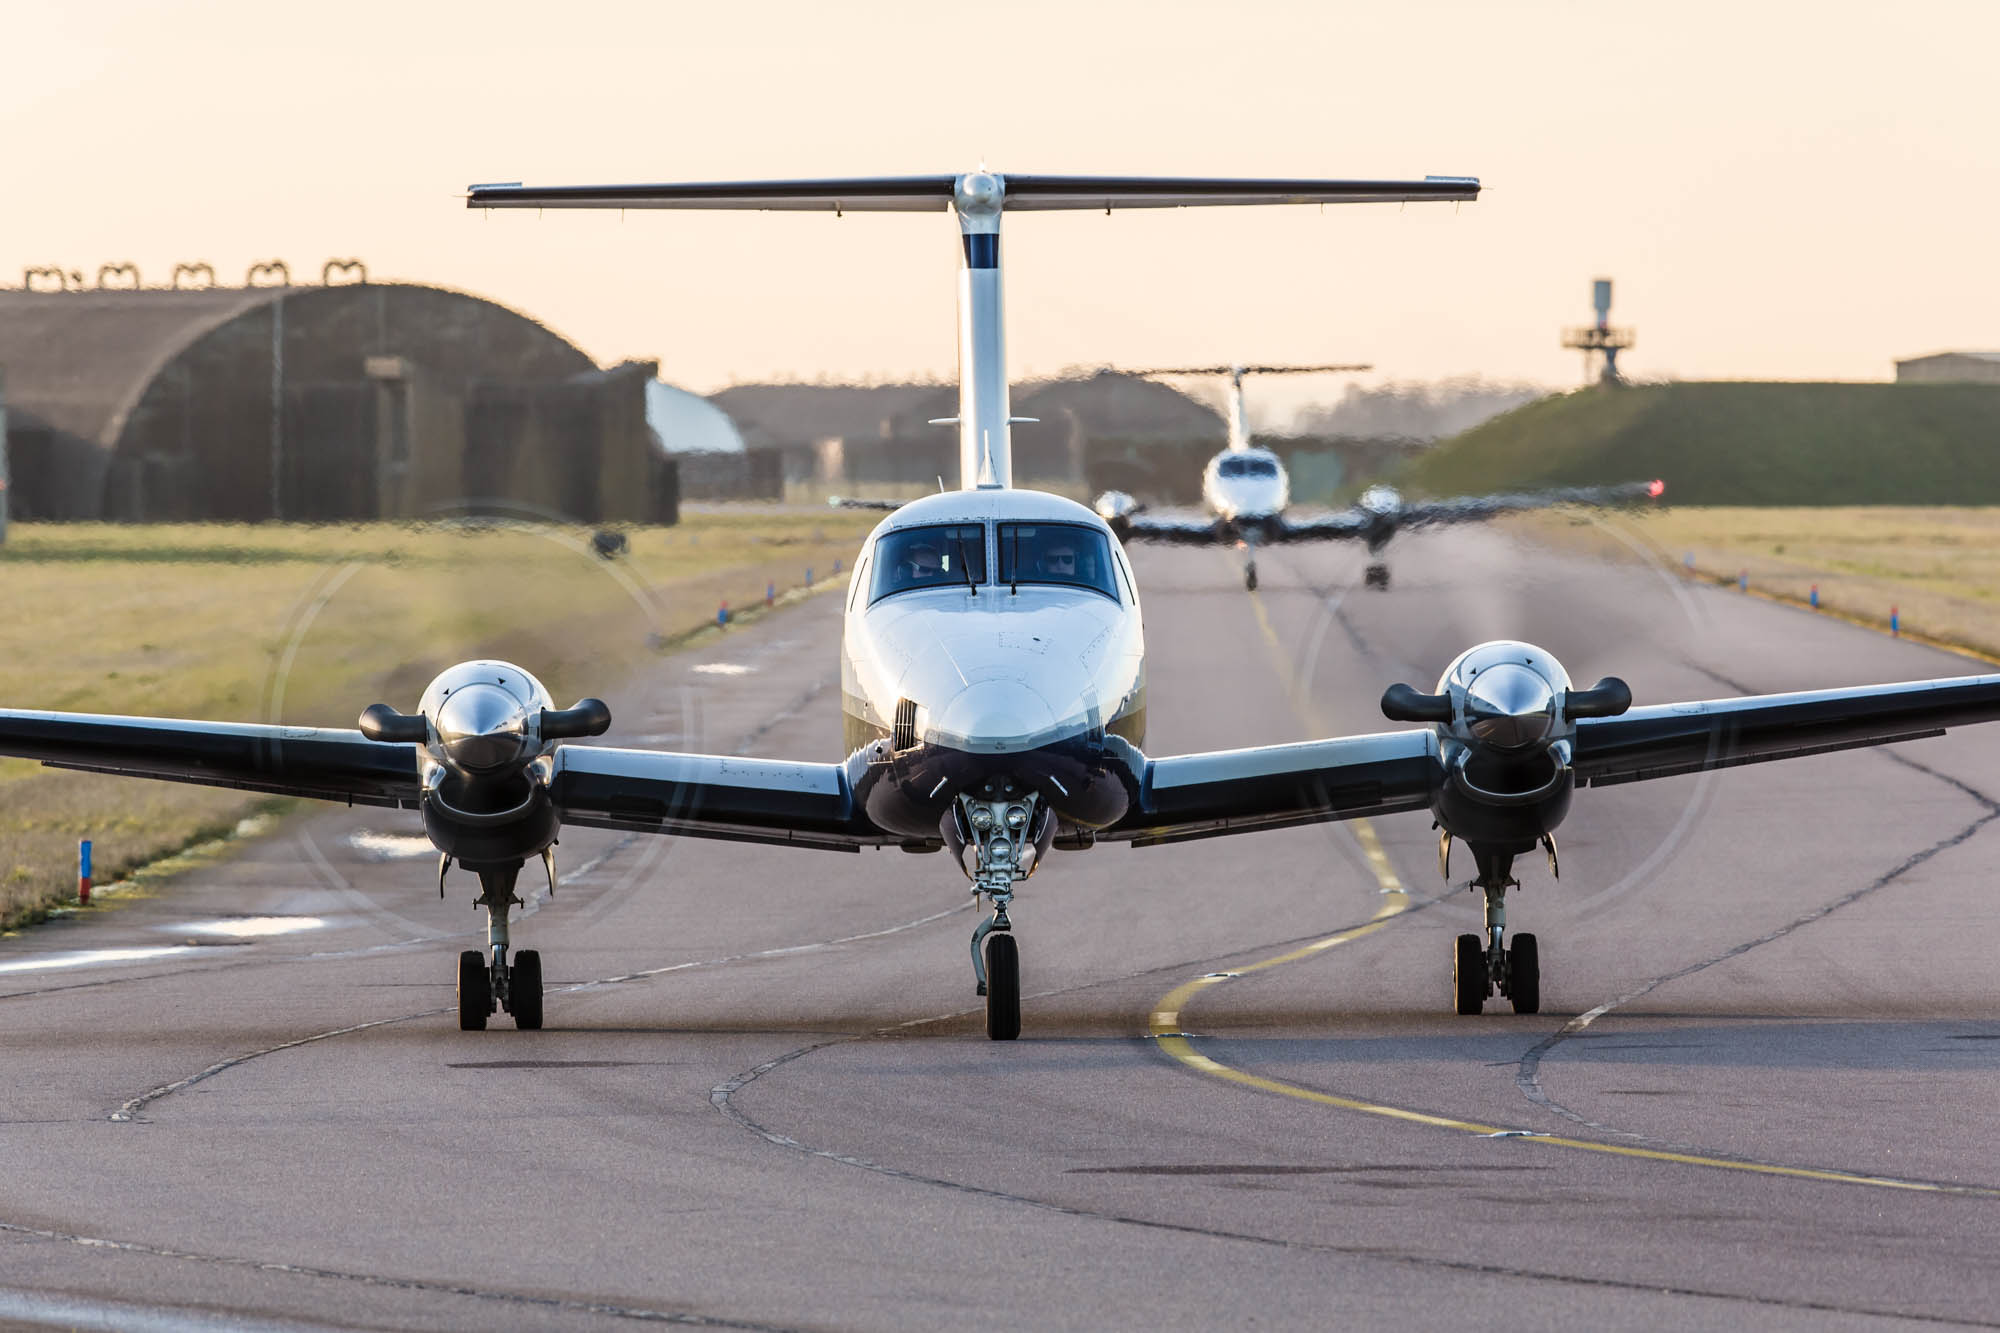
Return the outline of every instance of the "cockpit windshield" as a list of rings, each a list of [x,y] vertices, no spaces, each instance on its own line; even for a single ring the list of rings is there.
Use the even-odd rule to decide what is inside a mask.
[[[998,529],[1000,584],[1058,584],[1086,587],[1118,600],[1108,539],[1102,531],[1080,525],[1060,523],[1002,523]]]
[[[984,584],[986,580],[986,530],[980,523],[900,529],[884,534],[876,543],[870,602],[907,590]]]
[[[1218,466],[1218,475],[1222,477],[1274,478],[1279,474],[1276,460],[1264,457],[1231,455],[1223,457]]]

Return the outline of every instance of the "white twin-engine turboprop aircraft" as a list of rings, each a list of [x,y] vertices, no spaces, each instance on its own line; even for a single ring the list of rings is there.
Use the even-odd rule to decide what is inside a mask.
[[[972,937],[991,1038],[1018,1035],[1021,987],[1010,910],[1016,890],[1051,854],[1111,840],[1149,845],[1350,817],[1428,810],[1445,834],[1469,843],[1487,905],[1486,936],[1460,935],[1454,960],[1456,1009],[1475,1013],[1496,988],[1527,1013],[1540,1003],[1533,937],[1505,938],[1504,899],[1516,855],[1547,848],[1577,786],[1622,782],[1939,734],[1948,726],[2000,718],[2000,675],[1638,708],[1615,678],[1579,691],[1549,654],[1525,643],[1487,642],[1456,658],[1432,695],[1396,684],[1382,696],[1384,714],[1415,729],[1167,758],[1144,754],[1145,669],[1137,584],[1110,527],[1085,506],[1011,486],[998,253],[1002,209],[1475,199],[1475,180],[1363,181],[1006,177],[983,170],[957,177],[567,188],[473,187],[472,207],[954,209],[964,240],[960,287],[962,489],[905,504],[872,532],[855,563],[845,616],[842,673],[847,756],[835,762],[801,762],[565,744],[607,730],[609,711],[593,699],[559,710],[530,674],[505,662],[463,662],[434,680],[411,715],[377,703],[352,731],[23,711],[0,712],[0,752],[60,766],[419,810],[446,872],[453,860],[477,874],[489,916],[489,949],[460,955],[460,1026],[480,1029],[499,1008],[526,1029],[542,1023],[540,957],[526,950],[509,957],[508,920],[521,867],[549,851],[564,824],[854,851],[864,846],[949,851],[993,911]]]
[[[1203,515],[1191,516],[1148,512],[1146,505],[1124,491],[1106,491],[1093,505],[1120,539],[1198,545],[1234,545],[1245,551],[1245,587],[1257,589],[1256,548],[1262,544],[1354,539],[1365,541],[1370,558],[1364,577],[1368,587],[1388,589],[1390,572],[1381,555],[1391,538],[1403,528],[1487,520],[1507,513],[1562,504],[1606,506],[1659,498],[1666,486],[1661,480],[1407,502],[1396,488],[1382,483],[1369,487],[1345,510],[1312,515],[1290,510],[1289,478],[1277,452],[1254,446],[1249,435],[1242,380],[1247,375],[1317,373],[1371,369],[1364,365],[1288,366],[1264,365],[1165,368],[1136,372],[1156,376],[1226,375],[1230,378],[1228,446],[1205,465],[1202,484]]]

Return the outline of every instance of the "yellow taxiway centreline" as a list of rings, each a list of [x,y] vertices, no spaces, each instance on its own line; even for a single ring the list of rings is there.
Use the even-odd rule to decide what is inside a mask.
[[[1193,998],[1212,985],[1311,958],[1329,949],[1379,931],[1413,906],[1371,825],[1358,818],[1349,822],[1388,900],[1370,921],[1228,973],[1210,973],[1181,984],[1158,1001],[1150,1017],[1149,1030],[1160,1049],[1186,1068],[1246,1088],[1337,1109],[1486,1138],[1518,1138],[1527,1143],[1582,1152],[1775,1177],[1935,1194],[2000,1198],[2000,1188],[1928,1182],[1823,1168],[1797,1167],[1742,1159],[1625,1145],[1499,1127],[1326,1092],[1236,1069],[1199,1052],[1183,1028],[1182,1014]],[[1300,711],[1309,712],[1257,593],[1249,596],[1264,637]]]

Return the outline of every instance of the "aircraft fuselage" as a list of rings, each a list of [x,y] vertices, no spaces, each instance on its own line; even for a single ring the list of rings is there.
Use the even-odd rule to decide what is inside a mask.
[[[959,795],[995,783],[1038,793],[1064,829],[1086,830],[1118,820],[1137,794],[1137,749],[1145,734],[1145,673],[1141,615],[1132,572],[1110,528],[1087,508],[1063,498],[1031,491],[984,489],[939,494],[905,505],[874,529],[857,558],[845,615],[842,655],[844,733],[856,778],[856,793],[874,823],[917,842],[936,843]]]

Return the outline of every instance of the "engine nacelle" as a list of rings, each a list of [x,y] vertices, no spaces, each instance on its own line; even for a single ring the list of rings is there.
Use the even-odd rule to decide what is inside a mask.
[[[1093,504],[1094,511],[1111,529],[1122,543],[1130,533],[1130,520],[1145,508],[1144,504],[1128,493],[1116,490],[1108,490],[1097,497]]]
[[[508,662],[481,660],[460,663],[439,674],[424,691],[415,714],[402,714],[383,704],[373,705],[360,716],[360,730],[372,740],[420,745],[418,762],[425,830],[439,850],[469,865],[514,862],[539,854],[557,835],[559,819],[547,789],[554,767],[549,755],[556,741],[604,733],[611,721],[608,707],[596,699],[583,699],[569,709],[555,710],[548,692],[531,673]]]
[[[1576,719],[1618,715],[1631,705],[1630,689],[1618,678],[1606,678],[1588,690],[1576,690],[1560,661],[1532,644],[1505,640],[1483,643],[1465,651],[1446,668],[1433,694],[1423,694],[1406,685],[1394,685],[1383,695],[1382,710],[1392,720],[1430,723],[1438,727],[1445,781],[1433,813],[1447,832],[1468,842],[1516,852],[1528,851],[1565,818],[1575,783],[1570,763]]]

